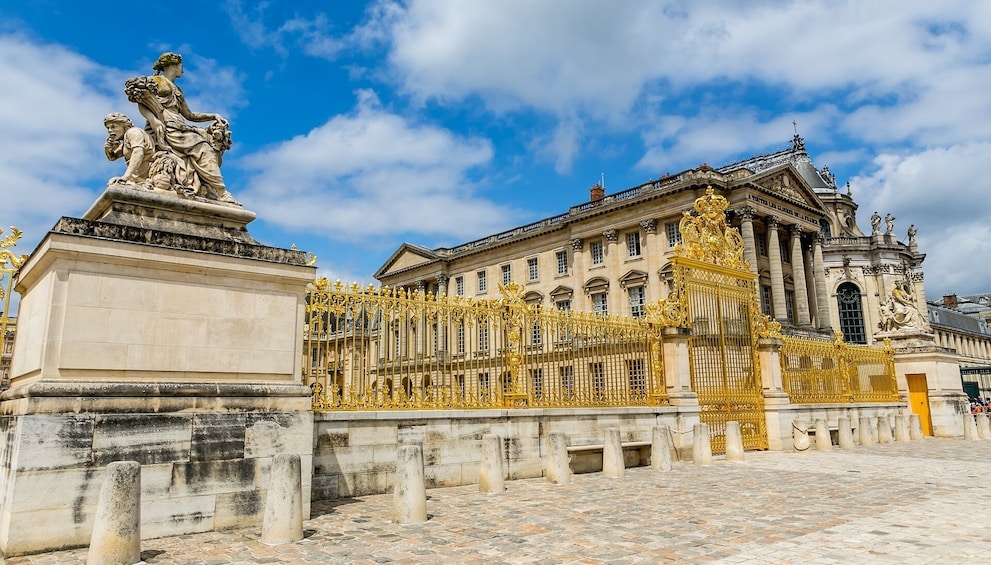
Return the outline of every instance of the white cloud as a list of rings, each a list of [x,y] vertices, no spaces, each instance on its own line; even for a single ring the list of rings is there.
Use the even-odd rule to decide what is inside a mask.
[[[0,35],[0,83],[5,85],[0,91],[0,131],[0,198],[4,203],[5,218],[0,221],[5,225],[13,224],[23,231],[25,247],[35,245],[59,216],[81,214],[95,198],[94,186],[100,186],[118,168],[106,161],[101,148],[106,134],[101,118],[114,109],[118,95],[107,89],[108,78],[116,73],[60,46],[35,43],[22,35]]]
[[[244,158],[241,165],[253,171],[246,191],[239,194],[249,207],[266,208],[266,220],[290,229],[312,229],[331,239],[348,240],[416,233],[420,236],[464,238],[503,229],[512,218],[513,211],[476,195],[468,174],[473,168],[487,165],[492,157],[492,149],[487,139],[461,138],[444,129],[410,122],[381,108],[373,92],[361,91],[354,113],[337,116],[303,136],[296,137]]]
[[[898,220],[896,231],[901,235],[911,223],[917,226],[920,251],[927,254],[925,265],[927,295],[931,299],[952,292],[963,294],[986,292],[991,278],[991,201],[988,197],[991,187],[986,175],[987,163],[991,162],[991,142],[976,142],[906,154],[882,154],[875,159],[876,170],[872,174],[850,180],[853,192],[867,214],[877,209],[882,215],[890,211]]]

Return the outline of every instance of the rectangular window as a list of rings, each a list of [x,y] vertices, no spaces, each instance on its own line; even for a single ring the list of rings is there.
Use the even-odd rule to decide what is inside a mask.
[[[461,397],[464,397],[466,392],[465,385],[465,379],[464,375],[455,375],[455,379],[458,390]]]
[[[679,222],[668,222],[665,226],[668,243],[669,248],[674,248],[675,245],[683,242],[679,227]]]
[[[575,386],[573,368],[572,366],[563,366],[559,368],[559,372],[561,384],[561,392],[567,397],[573,396],[575,392]]]
[[[477,272],[478,289],[478,293],[483,293],[487,292],[487,274],[485,270]]]
[[[645,365],[643,359],[631,359],[627,361],[628,379],[630,391],[633,395],[637,396],[645,394],[646,390],[646,382]]]
[[[630,306],[631,317],[638,318],[645,316],[644,308],[645,296],[644,297],[644,286],[637,286],[628,288],[629,292]]]
[[[555,305],[558,310],[565,311],[571,311],[571,300],[560,300],[556,302],[555,301]]]
[[[639,232],[630,232],[626,234],[626,240],[628,252],[628,256],[632,258],[641,256],[641,241]]]
[[[539,277],[538,260],[535,256],[527,259],[527,267],[528,281],[531,282],[537,281]]]
[[[479,350],[487,352],[490,346],[489,343],[489,321],[479,322],[478,331],[478,344]]]
[[[781,259],[783,263],[790,263],[790,254],[787,245],[779,245]]]
[[[763,313],[769,316],[771,315],[772,302],[771,301],[771,290],[770,286],[761,286],[761,306]]]
[[[438,325],[435,323],[431,325],[431,330],[433,342],[433,350],[436,354],[439,350],[439,336]]]
[[[464,321],[460,321],[458,325],[457,330],[457,354],[465,354],[465,334]]]
[[[541,326],[539,322],[532,324],[531,341],[531,345],[538,346],[542,344],[542,330]]]
[[[399,358],[401,354],[400,330],[396,329],[394,332],[394,352],[395,358]]]
[[[607,293],[598,293],[592,295],[593,312],[604,315],[608,314],[607,297]]]
[[[759,256],[764,257],[768,256],[767,242],[766,235],[762,235],[755,238],[756,242],[757,252]]]
[[[464,276],[459,276],[455,278],[456,296],[464,296]]]
[[[556,251],[557,275],[568,275],[568,255],[567,251]]]
[[[604,260],[603,250],[603,246],[601,241],[590,242],[590,249],[591,261],[592,265],[599,265],[603,264]]]
[[[794,292],[785,290],[785,297],[787,321],[790,324],[794,325]]]
[[[600,362],[589,364],[589,371],[591,376],[592,386],[592,391],[595,398],[600,399],[605,395],[605,377],[603,364]]]
[[[531,375],[532,389],[534,397],[538,398],[542,397],[543,389],[543,381],[542,368],[531,369]]]
[[[478,385],[480,396],[485,397],[489,396],[490,390],[490,382],[489,373],[480,373],[478,376]]]
[[[502,281],[502,285],[509,285],[512,279],[511,269],[511,265],[501,265]]]

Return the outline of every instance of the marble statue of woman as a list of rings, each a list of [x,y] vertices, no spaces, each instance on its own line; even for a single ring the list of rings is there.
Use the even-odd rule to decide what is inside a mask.
[[[872,235],[879,235],[880,233],[881,220],[881,216],[875,211],[871,217]]]
[[[183,73],[182,57],[177,53],[162,53],[154,65],[155,75],[130,79],[125,83],[125,92],[130,100],[135,102],[148,123],[146,128],[151,134],[157,148],[168,155],[157,155],[152,168],[152,176],[167,171],[176,187],[196,196],[227,203],[239,205],[226,189],[220,170],[222,155],[230,146],[229,123],[219,114],[193,112],[188,106],[182,91],[175,82]],[[215,122],[205,129],[188,123]]]

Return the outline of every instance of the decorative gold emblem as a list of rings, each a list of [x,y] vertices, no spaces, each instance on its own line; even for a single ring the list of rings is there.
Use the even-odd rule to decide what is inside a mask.
[[[729,204],[725,198],[715,194],[711,186],[706,189],[706,195],[695,200],[694,206],[697,216],[685,211],[679,227],[684,242],[675,247],[675,255],[697,260],[716,265],[747,271],[751,268],[750,263],[743,259],[744,243],[739,231],[727,224],[725,214]]]

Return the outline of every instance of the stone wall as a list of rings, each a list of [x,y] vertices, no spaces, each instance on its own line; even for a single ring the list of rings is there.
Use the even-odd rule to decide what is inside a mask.
[[[691,457],[691,428],[699,420],[696,407],[660,407],[569,409],[430,411],[359,413],[319,413],[315,415],[312,495],[314,501],[391,492],[398,444],[404,441],[418,442],[423,445],[425,475],[428,488],[476,484],[481,454],[481,439],[487,432],[500,436],[503,443],[504,467],[508,479],[540,477],[543,472],[542,456],[546,453],[548,434],[561,432],[569,437],[569,445],[602,444],[605,430],[611,427],[620,428],[622,442],[650,441],[653,426],[663,424],[686,433],[675,434],[683,458]],[[601,471],[601,452],[572,455],[572,468],[577,472]],[[642,456],[650,450],[634,449],[627,451],[627,465],[647,465],[649,458]]]

